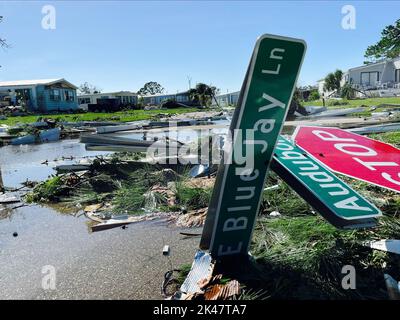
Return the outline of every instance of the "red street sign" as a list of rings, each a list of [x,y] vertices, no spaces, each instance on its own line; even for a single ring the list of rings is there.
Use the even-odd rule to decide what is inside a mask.
[[[339,173],[395,191],[400,192],[400,150],[388,144],[337,128],[310,126],[298,126],[293,135],[293,139],[297,146],[301,148],[334,171]]]

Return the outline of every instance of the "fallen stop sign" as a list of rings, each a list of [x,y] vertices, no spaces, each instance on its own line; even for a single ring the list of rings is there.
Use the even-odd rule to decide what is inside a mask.
[[[306,126],[298,126],[293,135],[293,140],[297,145],[334,171],[345,175],[395,191],[400,192],[400,150],[391,145],[340,129],[328,127]]]

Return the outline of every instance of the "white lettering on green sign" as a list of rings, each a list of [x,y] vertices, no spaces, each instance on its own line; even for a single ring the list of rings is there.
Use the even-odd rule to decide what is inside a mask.
[[[372,204],[365,200],[362,196],[358,194],[338,178],[321,164],[309,157],[305,155],[303,151],[284,138],[282,136],[278,141],[276,148],[275,147],[276,160],[286,167],[289,170],[318,197],[322,199],[326,205],[330,206],[337,215],[349,220],[354,219],[377,217],[382,213]]]
[[[259,209],[260,201],[267,171],[272,157],[275,145],[287,113],[305,51],[305,43],[301,40],[269,35],[264,35],[257,40],[241,97],[240,107],[236,111],[230,129],[234,136],[231,150],[228,156],[233,162],[223,164],[217,176],[216,185],[220,187],[214,189],[209,208],[209,215],[206,220],[201,247],[209,248],[213,257],[240,254],[247,254],[256,215]]]

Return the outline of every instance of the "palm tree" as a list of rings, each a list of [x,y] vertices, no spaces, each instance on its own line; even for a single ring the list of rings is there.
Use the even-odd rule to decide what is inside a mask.
[[[198,83],[194,89],[190,89],[188,92],[189,96],[192,101],[196,101],[201,105],[205,106],[209,106],[211,104],[213,97],[215,100],[215,96],[218,90],[215,86],[210,86],[206,84],[202,83]]]
[[[327,75],[324,80],[325,81],[324,86],[324,90],[327,91],[335,91],[340,94],[341,82],[343,76],[343,72],[341,70],[337,69],[336,71]]]

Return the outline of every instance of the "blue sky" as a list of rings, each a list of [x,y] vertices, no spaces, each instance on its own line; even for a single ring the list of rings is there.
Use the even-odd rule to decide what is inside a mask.
[[[44,2],[28,1],[0,1],[0,13],[5,19],[0,25],[0,36],[7,39],[12,48],[0,51],[0,80],[34,79],[63,77],[77,85],[86,81],[98,86],[104,91],[130,90],[137,91],[146,81],[158,81],[170,93],[188,89],[188,76],[192,77],[192,87],[197,81],[216,85],[222,92],[239,90],[257,37],[264,33],[269,33],[301,38],[307,42],[308,48],[298,84],[303,85],[313,84],[338,67],[344,70],[363,64],[363,55],[367,46],[378,41],[382,28],[400,18],[400,2],[367,1],[363,2],[345,1],[276,2],[268,1],[245,2],[233,1],[209,2],[196,1],[192,2],[178,1],[147,2],[131,1],[112,2],[104,1],[48,1]],[[41,27],[42,6],[51,3],[56,9],[56,30],[46,30]],[[341,25],[342,18],[341,7],[346,4],[352,4],[356,10],[356,30],[344,30]]]

